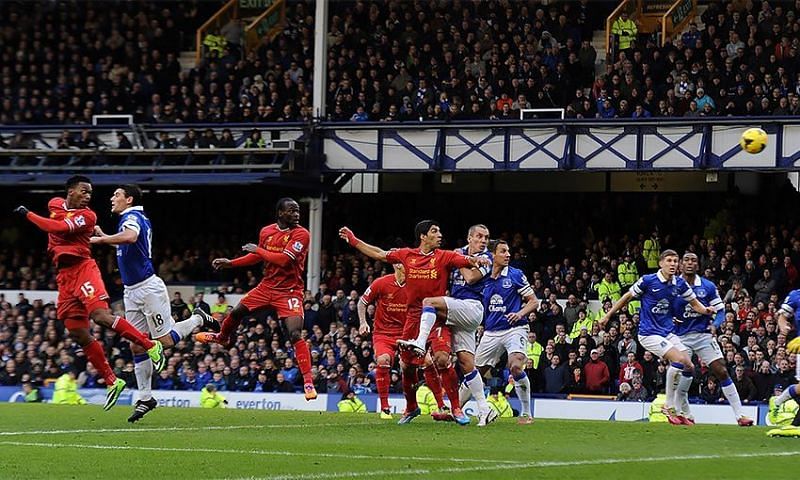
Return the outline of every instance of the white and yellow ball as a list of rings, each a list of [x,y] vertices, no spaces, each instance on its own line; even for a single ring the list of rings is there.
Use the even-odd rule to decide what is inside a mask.
[[[762,128],[750,128],[743,133],[740,140],[740,145],[743,150],[751,154],[756,154],[761,152],[765,149],[768,139],[767,134]]]

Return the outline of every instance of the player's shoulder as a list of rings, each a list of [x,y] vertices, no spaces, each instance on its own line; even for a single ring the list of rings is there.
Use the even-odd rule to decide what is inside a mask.
[[[707,278],[703,277],[700,277],[701,281],[701,286],[707,290],[716,290],[717,288],[715,283]]]
[[[260,233],[261,235],[273,233],[278,230],[277,225],[278,224],[273,223],[265,226],[261,228]]]
[[[48,211],[67,210],[66,204],[66,200],[62,197],[52,197],[48,202]]]
[[[800,289],[795,289],[797,290],[792,290],[787,296],[786,300],[790,302],[800,302]]]

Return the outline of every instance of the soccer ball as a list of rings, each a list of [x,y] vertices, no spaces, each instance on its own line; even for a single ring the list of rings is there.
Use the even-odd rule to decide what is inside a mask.
[[[760,128],[750,128],[743,133],[740,140],[740,145],[743,150],[751,154],[756,154],[761,152],[765,149],[767,142],[767,135],[765,131]]]

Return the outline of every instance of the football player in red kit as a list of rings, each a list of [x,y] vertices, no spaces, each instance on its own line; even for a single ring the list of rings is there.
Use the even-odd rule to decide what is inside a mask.
[[[160,372],[166,366],[162,343],[152,341],[134,327],[124,318],[113,315],[108,305],[108,296],[98,267],[91,255],[90,240],[96,225],[96,214],[88,207],[92,194],[91,180],[82,176],[73,176],[66,182],[66,198],[53,198],[48,202],[49,218],[40,216],[30,211],[24,206],[17,207],[14,211],[24,216],[41,230],[48,233],[48,252],[58,273],[56,278],[58,287],[57,317],[65,324],[71,338],[81,346],[87,358],[100,372],[107,387],[107,395],[104,409],[109,410],[115,404],[126,385],[125,381],[116,377],[105,356],[102,345],[90,333],[90,317],[96,324],[112,329],[128,340],[144,348],[154,364],[154,369]]]
[[[215,269],[234,268],[264,263],[264,274],[260,283],[246,294],[239,303],[224,319],[219,333],[202,332],[195,335],[195,339],[202,343],[230,344],[233,335],[244,317],[255,311],[272,307],[276,310],[279,318],[283,319],[292,341],[297,362],[303,376],[305,397],[308,401],[318,398],[311,372],[311,354],[306,340],[300,336],[303,325],[303,303],[304,283],[303,278],[310,237],[308,230],[299,225],[300,208],[297,202],[290,198],[282,198],[277,202],[276,212],[277,222],[261,229],[258,245],[249,243],[241,247],[246,254],[235,259],[219,258],[211,262]]]

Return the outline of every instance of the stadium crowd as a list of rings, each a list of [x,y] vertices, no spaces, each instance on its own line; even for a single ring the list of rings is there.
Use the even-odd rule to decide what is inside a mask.
[[[701,18],[702,30],[695,23],[662,48],[651,37],[639,34],[625,39],[624,48],[598,75],[595,65],[599,46],[591,43],[592,35],[613,7],[615,2],[563,1],[489,2],[392,2],[360,1],[332,3],[329,22],[326,92],[328,119],[339,121],[398,121],[516,119],[521,108],[564,108],[571,118],[620,118],[751,115],[796,115],[800,110],[800,72],[797,68],[800,3],[711,1]],[[93,114],[130,113],[140,122],[152,124],[303,121],[312,119],[313,5],[304,1],[288,2],[286,29],[275,39],[241,56],[235,43],[215,50],[192,70],[182,70],[177,58],[197,27],[219,6],[216,2],[169,2],[121,3],[119,8],[101,8],[96,4],[74,8],[71,2],[25,4],[5,1],[0,8],[2,39],[0,79],[0,124],[13,125],[36,124],[89,124]]]
[[[719,198],[688,214],[687,205],[695,205],[695,197],[675,196],[668,205],[643,204],[626,210],[631,216],[627,224],[596,225],[579,235],[564,231],[563,223],[542,224],[540,233],[498,232],[513,248],[513,265],[526,271],[543,306],[533,316],[528,368],[535,392],[543,394],[579,393],[617,395],[620,400],[639,401],[651,398],[664,388],[665,364],[644,350],[637,340],[638,316],[634,307],[622,313],[604,330],[598,329],[597,319],[640,275],[655,269],[659,250],[670,247],[696,252],[700,259],[700,274],[714,281],[726,305],[726,323],[714,332],[722,348],[731,374],[744,403],[766,400],[775,386],[794,383],[795,359],[785,352],[786,337],[777,333],[775,313],[787,291],[799,287],[800,227],[791,218],[798,195],[788,189],[778,189],[763,205],[787,205],[781,215],[767,215],[744,197]],[[357,302],[369,283],[391,267],[364,259],[330,236],[327,241],[319,292],[305,292],[305,336],[311,344],[316,387],[319,392],[374,392],[372,339],[358,335]],[[155,388],[198,390],[212,381],[220,391],[294,391],[300,381],[289,338],[269,311],[248,319],[232,348],[209,347],[186,340],[171,349],[169,365],[156,381]],[[18,298],[0,298],[0,385],[37,384],[73,369],[84,387],[102,386],[102,381],[57,322],[54,307],[22,293]],[[54,289],[54,271],[38,251],[3,248],[0,252],[0,289]],[[233,306],[224,294],[242,293],[259,280],[259,268],[248,268],[216,285],[212,296],[172,297],[173,315],[180,321],[196,306],[221,317]],[[157,271],[169,283],[213,279],[209,259],[223,252],[186,250],[183,255],[162,245],[156,255]],[[127,342],[97,327],[95,333],[104,341],[117,375],[133,383],[133,365]],[[721,402],[721,393],[706,365],[699,364],[691,395],[709,403]],[[120,296],[113,254],[100,251],[99,261],[114,299]],[[586,225],[593,217],[604,218],[625,203],[620,197],[597,202],[597,211],[580,215]],[[503,388],[509,374],[501,367],[492,371],[490,387]],[[642,212],[662,218],[656,229],[643,223]],[[236,255],[237,240],[234,236],[224,253]],[[397,373],[392,378],[392,392],[401,392]],[[669,211],[687,211],[683,216],[668,215]],[[342,211],[358,214],[345,203]]]

